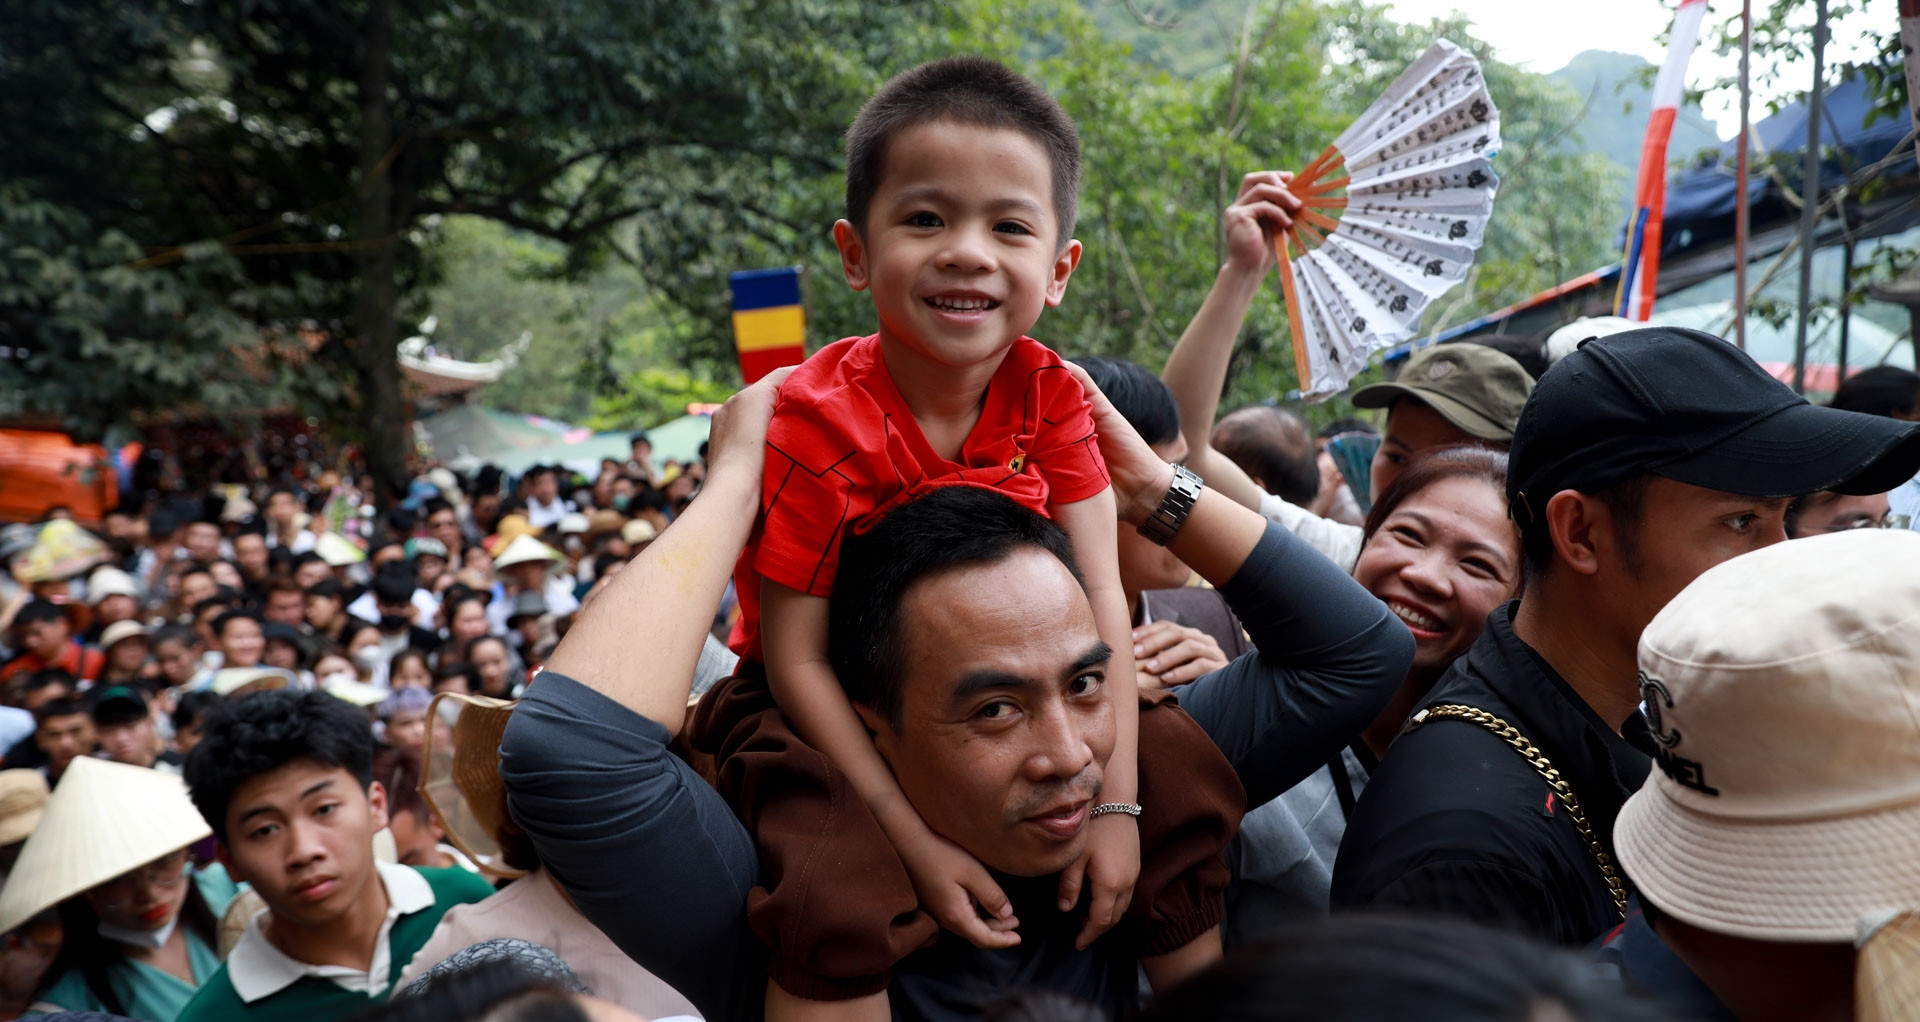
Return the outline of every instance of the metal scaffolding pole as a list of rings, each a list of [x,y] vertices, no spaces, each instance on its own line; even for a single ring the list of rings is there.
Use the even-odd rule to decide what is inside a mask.
[[[1811,285],[1820,190],[1820,145],[1824,64],[1824,50],[1827,40],[1827,0],[1815,0],[1816,20],[1813,41],[1813,76],[1807,104],[1808,126],[1803,180],[1801,189],[1802,213],[1800,232],[1800,267],[1793,388],[1797,393],[1804,393],[1806,353]]]

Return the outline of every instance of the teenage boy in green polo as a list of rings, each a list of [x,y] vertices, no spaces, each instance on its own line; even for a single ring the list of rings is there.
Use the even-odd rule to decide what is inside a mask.
[[[374,861],[372,838],[387,822],[387,793],[371,779],[374,742],[364,713],[322,692],[271,691],[249,695],[217,708],[184,767],[191,797],[217,837],[217,855],[234,879],[250,883],[268,906],[254,917],[222,968],[206,982],[178,1017],[180,1022],[301,1020],[315,1022],[350,1018],[385,1000],[403,969],[430,935],[447,907],[485,899],[493,890],[482,878],[463,870],[407,867]]]

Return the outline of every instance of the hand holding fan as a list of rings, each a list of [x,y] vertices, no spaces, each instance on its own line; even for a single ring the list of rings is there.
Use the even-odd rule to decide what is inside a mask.
[[[1370,353],[1412,338],[1427,304],[1463,280],[1481,242],[1498,182],[1489,161],[1499,148],[1499,118],[1475,57],[1442,39],[1399,76],[1386,92],[1289,183],[1289,188],[1303,200],[1303,209],[1275,243],[1301,391],[1312,401],[1341,391],[1365,366]]]

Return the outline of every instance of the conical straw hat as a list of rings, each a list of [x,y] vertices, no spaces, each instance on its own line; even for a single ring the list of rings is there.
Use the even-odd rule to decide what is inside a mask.
[[[546,562],[549,572],[560,570],[561,553],[530,535],[522,535],[513,539],[494,558],[494,568],[497,574],[510,566],[530,562]]]
[[[509,819],[503,783],[498,775],[500,741],[516,702],[447,692],[436,694],[427,724],[425,767],[420,790],[452,844],[491,876],[516,878],[525,872],[505,865],[497,836],[502,824]]]
[[[163,772],[90,757],[75,758],[55,786],[39,826],[27,840],[0,896],[0,933],[11,931],[48,907],[187,846],[209,835],[211,830],[192,803],[180,778]]]

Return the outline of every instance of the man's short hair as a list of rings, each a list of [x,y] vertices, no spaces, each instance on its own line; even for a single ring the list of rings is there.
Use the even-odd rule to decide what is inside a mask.
[[[17,695],[23,696],[57,685],[63,685],[71,692],[79,686],[78,679],[70,672],[62,668],[50,667],[29,673],[15,683]]]
[[[308,588],[305,592],[308,597],[318,596],[340,600],[344,599],[344,589],[336,579],[329,577]]]
[[[297,573],[299,569],[310,563],[318,562],[324,564],[326,559],[313,549],[296,554],[292,563],[293,570]]]
[[[942,487],[899,507],[864,535],[850,532],[842,539],[840,564],[829,605],[829,659],[850,701],[869,707],[899,728],[907,644],[900,607],[913,585],[928,577],[955,568],[1001,562],[1022,547],[1035,547],[1059,559],[1084,590],[1085,583],[1072,553],[1070,540],[1056,524],[998,492],[974,486]]]
[[[862,108],[847,132],[846,214],[850,223],[864,235],[869,206],[884,173],[888,146],[895,136],[918,125],[944,120],[982,127],[1018,131],[1037,141],[1047,153],[1051,169],[1053,202],[1060,225],[1055,247],[1063,247],[1072,234],[1077,214],[1077,189],[1080,172],[1080,142],[1076,126],[1054,98],[1034,82],[988,58],[961,56],[931,61],[892,77]]]
[[[160,646],[171,643],[176,643],[190,649],[200,643],[200,638],[190,625],[169,624],[156,629],[151,636],[151,647],[157,650]]]
[[[1318,495],[1320,482],[1316,448],[1309,427],[1303,418],[1291,410],[1271,405],[1251,405],[1229,412],[1216,426],[1211,439],[1215,449],[1263,484],[1278,497],[1297,505],[1309,504]]]
[[[269,578],[264,594],[268,598],[275,594],[289,592],[305,596],[306,592],[291,577],[283,575],[276,575]]]
[[[206,714],[224,701],[224,697],[208,689],[188,691],[180,695],[172,712],[170,718],[176,733],[192,728],[204,720]]]
[[[86,716],[91,720],[90,708],[82,698],[77,696],[66,696],[49,700],[34,711],[36,729],[51,719],[77,715]]]
[[[395,565],[382,568],[374,577],[371,587],[377,604],[392,605],[410,604],[418,579],[410,566]]]
[[[66,612],[62,606],[45,599],[36,597],[28,601],[14,616],[14,626],[19,627],[37,623],[66,621]]]
[[[1920,404],[1920,373],[1893,366],[1876,366],[1857,373],[1841,382],[1829,404],[1832,408],[1886,417],[1896,417],[1912,414]]]
[[[247,609],[233,609],[224,612],[212,622],[211,629],[214,636],[219,639],[224,640],[226,627],[235,620],[250,620],[258,626],[263,626],[263,619],[256,613]]]
[[[421,504],[421,514],[422,520],[429,519],[435,514],[443,512],[456,512],[452,504],[444,498],[434,496]]]
[[[1073,360],[1084,369],[1121,415],[1148,445],[1170,444],[1179,438],[1181,430],[1179,407],[1170,389],[1161,379],[1137,364],[1127,360],[1106,356],[1086,356]]]
[[[184,772],[192,800],[217,837],[226,841],[226,814],[235,791],[247,781],[300,761],[346,770],[364,789],[371,783],[374,740],[366,713],[324,692],[281,690],[260,692],[225,701],[213,708],[203,722],[203,736],[186,761]]]

